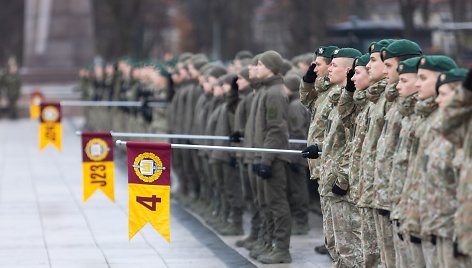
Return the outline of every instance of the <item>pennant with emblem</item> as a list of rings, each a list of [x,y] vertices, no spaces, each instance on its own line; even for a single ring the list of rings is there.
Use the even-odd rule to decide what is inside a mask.
[[[35,120],[39,118],[40,112],[40,103],[44,100],[44,96],[40,91],[36,90],[37,91],[33,91],[30,96],[30,104],[29,108],[30,114],[30,119]]]
[[[41,102],[40,107],[40,111],[39,140],[40,138],[39,145],[40,150],[42,150],[49,144],[54,145],[60,152],[62,149],[62,137],[61,114],[61,107],[59,102]]]
[[[107,132],[82,132],[82,156],[83,178],[83,201],[85,202],[90,198],[92,194],[99,189],[112,201],[114,202],[114,174],[113,151],[113,141],[111,133]]]
[[[170,243],[170,183],[171,145],[163,143],[153,143],[127,142],[128,176],[129,208],[129,239],[131,239],[147,222]]]

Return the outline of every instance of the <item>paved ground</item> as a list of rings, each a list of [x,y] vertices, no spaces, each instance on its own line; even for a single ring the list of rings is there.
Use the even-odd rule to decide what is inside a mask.
[[[254,263],[247,259],[247,252],[239,249],[235,250],[232,246],[239,237],[222,238],[222,240],[176,203],[171,204],[171,233],[172,241],[170,245],[147,225],[130,242],[127,238],[127,194],[125,169],[121,167],[116,168],[115,187],[116,204],[112,203],[98,191],[86,204],[82,204],[82,195],[80,142],[79,138],[73,134],[81,120],[67,120],[63,125],[63,152],[57,152],[51,146],[42,152],[38,151],[37,123],[24,119],[13,121],[2,119],[0,123],[0,268],[44,268],[48,267],[69,268],[95,268],[110,267],[117,268],[134,267],[254,267]],[[313,246],[322,243],[321,218],[311,214],[312,231],[306,237],[293,237],[291,252],[294,262],[290,265],[277,265],[272,267],[329,267],[329,259],[325,256],[316,255],[313,251]],[[118,166],[125,164],[117,161]]]

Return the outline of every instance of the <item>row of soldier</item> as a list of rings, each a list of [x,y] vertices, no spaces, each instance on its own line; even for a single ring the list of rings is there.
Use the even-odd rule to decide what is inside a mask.
[[[0,104],[2,108],[6,108],[6,112],[10,118],[14,119],[18,117],[18,107],[17,103],[21,95],[21,80],[17,63],[15,57],[10,57],[7,62],[4,69],[0,71]]]
[[[451,58],[441,55],[423,55],[421,48],[411,40],[386,40],[372,43],[366,55],[352,48],[320,47],[316,52],[315,62],[304,76],[300,86],[301,102],[313,113],[308,140],[309,146],[303,151],[309,159],[311,176],[319,180],[325,240],[326,247],[336,267],[377,267],[380,263],[384,267],[470,267],[471,245],[470,229],[472,225],[469,194],[471,180],[470,155],[470,93],[472,89],[472,74],[465,69],[459,68]],[[322,151],[322,156],[318,158],[318,151]]]
[[[374,267],[380,264],[387,267],[467,267],[470,263],[470,239],[467,232],[471,223],[467,209],[467,162],[470,157],[470,131],[465,135],[470,113],[467,100],[468,90],[459,87],[467,72],[458,68],[452,59],[444,56],[425,56],[417,44],[408,40],[382,40],[372,44],[365,55],[352,48],[321,47],[292,66],[275,51],[267,51],[254,57],[246,52],[238,54],[233,65],[227,68],[210,62],[203,54],[182,54],[168,76],[167,93],[173,96],[168,112],[169,132],[182,134],[228,135],[231,141],[207,141],[206,144],[287,149],[303,149],[288,143],[288,138],[306,139],[309,145],[302,153],[308,160],[311,179],[318,180],[326,247],[336,267]],[[236,242],[251,251],[250,256],[264,263],[290,262],[290,233],[303,234],[308,232],[306,172],[306,162],[299,157],[250,153],[240,154],[204,151],[173,151],[173,168],[179,179],[179,200],[195,209],[222,235],[242,235],[242,211],[247,208],[251,215],[251,230],[246,239]],[[167,72],[163,68],[154,66],[155,72],[161,75]],[[198,141],[186,140],[190,145]],[[133,120],[124,120],[128,125]]]

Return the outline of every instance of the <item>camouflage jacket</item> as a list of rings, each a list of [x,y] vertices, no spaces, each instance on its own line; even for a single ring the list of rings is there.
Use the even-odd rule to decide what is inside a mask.
[[[342,172],[338,178],[338,181],[344,179],[342,178],[345,174],[344,183],[348,186],[349,201],[355,204],[357,203],[360,195],[359,189],[360,179],[360,175],[359,173],[361,164],[360,159],[361,150],[367,128],[367,117],[369,109],[369,104],[366,97],[366,90],[358,91],[353,92],[344,91],[339,101],[338,108],[340,112],[344,127],[352,133],[347,142],[348,144],[345,148],[345,152],[342,154],[343,156],[340,160]]]
[[[283,89],[283,80],[281,76],[276,75],[263,81],[263,86],[261,89],[261,93],[258,106],[255,114],[254,147],[260,148],[289,149],[288,141],[289,137],[288,120],[288,107],[289,103],[288,98]],[[290,163],[290,157],[286,154],[266,154],[256,153],[256,162],[268,165],[271,165],[274,159],[283,160]]]
[[[407,179],[402,194],[407,200],[406,202],[404,218],[400,219],[401,225],[401,230],[416,236],[421,236],[421,231],[419,211],[419,205],[421,197],[424,195],[425,188],[421,176],[421,172],[424,162],[424,155],[426,148],[432,141],[434,137],[432,130],[431,132],[432,124],[433,123],[438,114],[437,104],[435,102],[435,95],[425,100],[418,101],[416,105],[415,110],[419,117],[417,122],[411,151],[410,153]]]
[[[397,146],[399,134],[401,129],[401,122],[402,116],[399,111],[400,101],[399,97],[395,97],[396,87],[397,83],[387,86],[386,91],[386,98],[388,95],[387,101],[391,100],[391,107],[385,115],[385,121],[383,129],[377,144],[377,151],[375,163],[374,184],[375,194],[374,203],[374,207],[378,209],[390,210],[390,199],[388,195],[389,180],[392,168],[393,155]]]
[[[391,212],[390,216],[392,220],[397,220],[405,213],[403,209],[406,207],[400,204],[406,203],[407,199],[400,200],[401,194],[403,190],[407,174],[409,163],[409,157],[414,137],[414,133],[418,116],[413,112],[417,101],[417,94],[413,94],[404,98],[400,98],[399,108],[399,112],[403,117],[401,121],[401,128],[395,152],[393,156],[392,167],[389,182],[388,194],[390,201],[390,205],[389,209]]]
[[[330,92],[329,97],[330,103],[333,107],[329,115],[326,125],[325,136],[322,151],[322,155],[320,159],[321,175],[319,183],[319,192],[321,196],[335,196],[332,192],[332,183],[336,180],[340,167],[338,160],[341,156],[346,145],[346,129],[342,123],[337,107],[336,109],[341,93],[341,88],[337,87]]]
[[[385,118],[384,117],[390,106],[385,97],[386,80],[384,79],[369,87],[366,92],[366,96],[372,103],[369,107],[367,129],[362,147],[361,156],[361,161],[360,194],[358,205],[360,207],[373,207],[374,191],[374,181],[375,161],[377,145],[377,142],[380,136],[384,123]]]
[[[323,146],[324,134],[329,114],[332,108],[328,96],[332,89],[336,85],[331,84],[326,76],[322,77],[318,77],[316,81],[312,84],[301,81],[300,86],[300,98],[301,102],[308,110],[311,116],[307,138],[307,144],[310,145],[317,144],[321,149]],[[311,178],[314,179],[320,178],[320,168],[318,159],[310,159],[308,160]]]
[[[455,93],[441,117],[440,132],[449,140],[462,148],[462,161],[457,191],[458,208],[455,214],[455,236],[458,242],[460,251],[468,255],[472,255],[472,192],[470,189],[472,184],[472,153],[472,91],[460,88]],[[465,128],[465,133],[462,135],[456,130],[462,126]]]
[[[425,189],[420,199],[420,210],[421,234],[425,236],[433,234],[441,237],[453,239],[454,230],[454,217],[457,207],[457,203],[456,192],[458,180],[457,173],[455,170],[453,161],[455,157],[456,151],[455,146],[441,135],[438,130],[439,119],[433,122],[434,141],[426,148],[421,173],[422,184]],[[457,132],[465,132],[462,126]]]

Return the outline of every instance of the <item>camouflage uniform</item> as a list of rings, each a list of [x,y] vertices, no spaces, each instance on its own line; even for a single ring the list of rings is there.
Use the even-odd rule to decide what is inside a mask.
[[[396,89],[397,83],[386,86],[385,94],[387,101],[392,104],[385,116],[385,121],[383,129],[377,144],[377,151],[375,163],[374,187],[375,195],[373,205],[377,210],[374,216],[378,241],[378,245],[382,263],[389,267],[395,267],[395,254],[393,242],[393,227],[390,220],[390,203],[388,193],[388,187],[392,165],[393,155],[397,146],[399,133],[401,128],[401,115],[398,110],[399,108],[399,102],[398,93]]]
[[[470,189],[472,174],[472,169],[470,164],[472,159],[472,91],[463,88],[457,90],[446,108],[444,113],[441,114],[440,131],[445,137],[456,145],[462,148],[460,158],[456,160],[461,168],[458,181],[457,194],[458,207],[454,217],[455,225],[455,236],[458,246],[458,251],[468,256],[459,257],[462,262],[470,266],[470,256],[472,256],[472,208],[471,204],[472,196]],[[456,131],[461,127],[465,128],[465,134],[461,135]]]
[[[310,125],[308,132],[307,141],[308,145],[318,144],[321,149],[323,145],[324,133],[328,115],[332,108],[329,102],[328,95],[334,85],[330,83],[328,77],[324,76],[325,77],[318,77],[314,83],[307,83],[302,80],[300,84],[300,99],[302,104],[307,108],[311,115]],[[309,159],[308,161],[311,179],[320,179],[320,161],[316,159]]]
[[[329,97],[330,102],[333,107],[329,115],[322,149],[323,155],[322,154],[321,176],[319,184],[319,189],[320,195],[330,207],[333,227],[327,226],[326,230],[325,237],[329,237],[331,227],[334,234],[335,248],[334,264],[338,267],[356,267],[360,265],[362,261],[362,255],[359,247],[360,243],[359,231],[360,229],[360,217],[357,209],[354,204],[348,201],[348,195],[342,196],[337,195],[332,192],[332,186],[336,179],[344,175],[340,165],[340,160],[344,155],[346,144],[350,137],[350,130],[344,127],[341,116],[337,107],[341,92],[341,88],[338,87],[330,92]]]
[[[399,102],[398,111],[402,115],[401,124],[401,128],[396,149],[393,156],[392,167],[389,182],[388,194],[390,201],[389,207],[391,212],[390,217],[394,226],[393,239],[395,250],[396,267],[407,267],[413,262],[412,255],[408,249],[408,244],[406,240],[400,232],[399,227],[399,221],[400,215],[404,214],[401,209],[403,207],[399,204],[401,195],[407,175],[409,157],[412,144],[417,116],[414,112],[414,108],[417,101],[417,94],[413,94],[404,98],[400,98]]]
[[[420,192],[425,190],[419,177],[422,166],[422,158],[427,145],[432,141],[431,126],[432,119],[438,114],[437,105],[434,101],[435,97],[431,97],[427,99],[417,102],[415,108],[415,112],[418,116],[417,122],[415,122],[415,127],[413,140],[409,160],[409,164],[407,177],[402,194],[401,201],[403,215],[400,215],[401,230],[405,235],[408,234],[410,238],[410,249],[413,253],[413,259],[416,267],[423,267],[426,261],[426,254],[431,257],[433,249],[429,241],[426,239],[420,244],[414,241],[421,238],[419,211],[419,201],[421,194]]]
[[[425,189],[420,200],[420,209],[421,233],[422,237],[431,237],[432,241],[435,242],[437,257],[432,259],[436,261],[432,266],[447,267],[459,267],[463,264],[460,260],[453,257],[452,247],[449,251],[447,245],[452,246],[454,231],[454,215],[457,209],[457,204],[456,191],[458,183],[458,175],[460,171],[455,168],[453,160],[456,156],[457,148],[449,141],[438,132],[440,121],[437,117],[433,124],[433,132],[435,137],[431,144],[426,148],[423,163],[423,168],[421,174],[422,183]],[[464,136],[465,130],[464,126],[462,126],[454,132],[459,136]]]
[[[377,142],[384,124],[384,117],[390,105],[386,102],[385,94],[386,80],[382,79],[366,89],[366,95],[370,102],[368,107],[369,111],[367,117],[367,131],[362,146],[361,155],[360,186],[359,185],[360,193],[359,200],[357,205],[360,209],[361,219],[361,238],[363,254],[364,267],[374,267],[379,263],[380,259],[375,226],[373,205],[374,193],[374,187],[375,153],[376,155]]]

